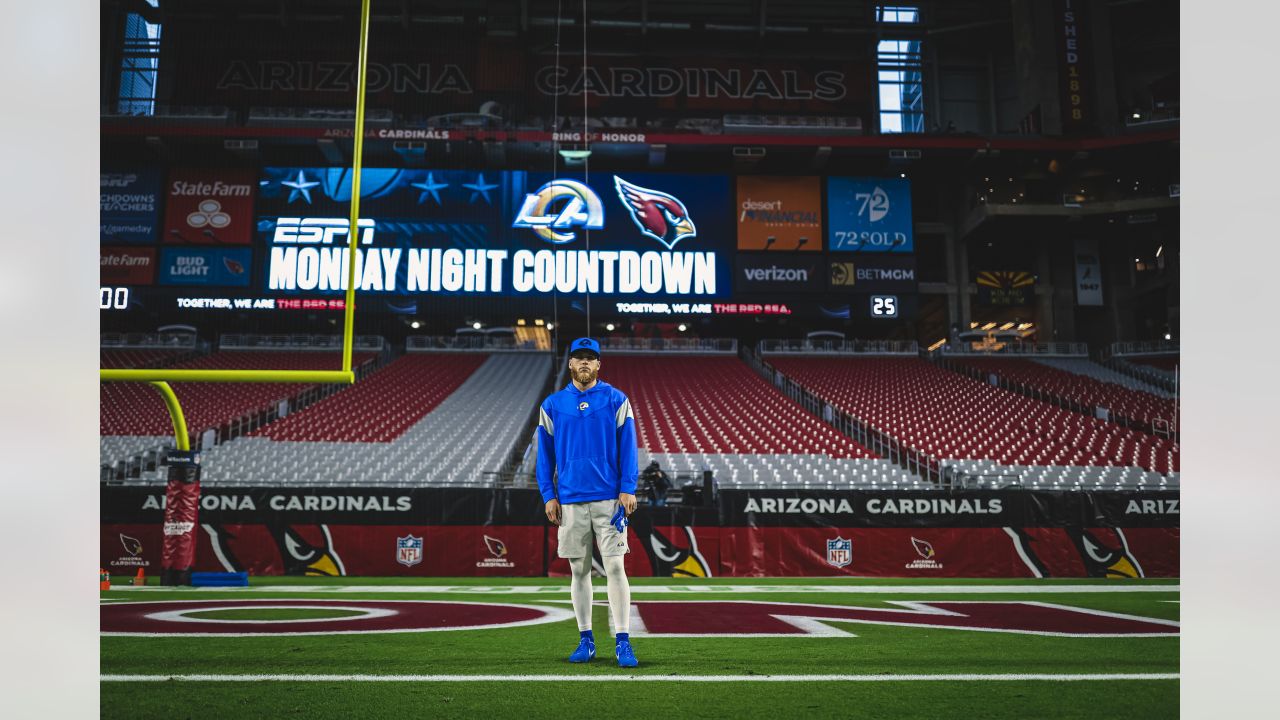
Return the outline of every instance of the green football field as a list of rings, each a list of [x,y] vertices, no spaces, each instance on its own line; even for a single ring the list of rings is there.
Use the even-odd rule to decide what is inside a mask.
[[[101,715],[106,718],[598,717],[605,714],[624,717],[1097,718],[1165,718],[1178,716],[1178,580],[933,580],[820,578],[683,580],[632,579],[632,638],[641,667],[626,671],[615,666],[604,581],[597,580],[593,622],[599,655],[588,665],[566,662],[578,639],[565,579],[257,578],[249,589],[123,588],[102,592]],[[497,625],[475,629],[448,629],[449,625]]]

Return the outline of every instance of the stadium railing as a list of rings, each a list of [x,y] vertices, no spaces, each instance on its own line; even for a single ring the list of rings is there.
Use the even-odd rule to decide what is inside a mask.
[[[757,344],[758,352],[774,354],[838,355],[845,354],[900,355],[919,356],[919,344],[915,341],[876,340],[796,339],[765,339]]]
[[[519,342],[513,336],[504,334],[498,336],[478,334],[474,335],[440,336],[428,336],[416,335],[406,337],[406,352],[473,352],[477,351],[494,352],[533,352],[539,350],[530,342]]]
[[[342,348],[342,335],[278,334],[269,335],[257,334],[225,334],[219,337],[219,349],[225,351],[279,350],[318,351],[331,352]],[[365,352],[383,352],[389,347],[383,337],[370,335],[358,335],[353,338],[353,350]]]
[[[1032,343],[999,341],[994,343],[978,342],[945,343],[934,354],[951,355],[1028,355],[1064,357],[1088,357],[1088,344],[1068,342]]]
[[[1144,342],[1116,342],[1109,345],[1108,350],[1108,356],[1141,355],[1174,354],[1180,353],[1180,344],[1172,341],[1148,341]]]
[[[631,338],[607,337],[600,339],[602,351],[633,353],[647,353],[651,352],[697,354],[738,354],[738,340],[731,338]]]
[[[150,349],[195,350],[198,346],[198,339],[195,333],[180,332],[133,333],[104,332],[100,334],[100,347],[114,349]]]

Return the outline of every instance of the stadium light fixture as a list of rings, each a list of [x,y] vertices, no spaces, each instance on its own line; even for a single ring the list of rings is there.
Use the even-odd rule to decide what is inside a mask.
[[[687,330],[687,326],[683,323],[682,323],[677,326],[677,328],[680,332],[684,332]]]
[[[606,326],[606,330],[610,332],[614,331],[616,326],[612,323],[607,323]]]
[[[548,323],[547,322],[546,327],[548,331],[554,330],[554,324],[552,323]]]
[[[482,323],[478,321],[472,323],[473,330],[474,329],[479,331],[482,327]]]
[[[415,320],[410,323],[411,328],[415,329],[415,330],[420,328],[421,327],[421,323],[419,321]]]

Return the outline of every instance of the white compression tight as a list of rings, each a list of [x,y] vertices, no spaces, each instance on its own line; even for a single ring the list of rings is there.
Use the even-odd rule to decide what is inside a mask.
[[[568,559],[572,571],[571,588],[571,599],[578,625],[579,631],[591,630],[592,591],[591,580],[591,555],[580,558],[572,558]]]
[[[623,556],[607,556],[602,558],[607,580],[607,593],[616,633],[629,633],[630,607],[630,597],[629,582],[625,574]],[[571,597],[579,631],[591,630],[591,608],[592,598],[591,575],[591,556],[568,559],[572,570]]]

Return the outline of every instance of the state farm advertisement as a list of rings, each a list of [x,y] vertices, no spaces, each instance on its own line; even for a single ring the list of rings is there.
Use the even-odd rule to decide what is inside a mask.
[[[794,177],[742,176],[737,179],[737,203],[738,225],[737,246],[739,250],[758,250],[820,252],[822,248],[820,181],[818,177]]]
[[[110,286],[127,286],[152,285],[154,276],[156,263],[156,253],[155,248],[100,246],[100,284]]]
[[[226,169],[176,169],[170,175],[166,189],[167,197],[163,238],[165,243],[212,245],[226,244],[249,245],[253,235],[253,221],[252,214],[256,173],[252,170]]]

